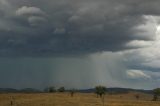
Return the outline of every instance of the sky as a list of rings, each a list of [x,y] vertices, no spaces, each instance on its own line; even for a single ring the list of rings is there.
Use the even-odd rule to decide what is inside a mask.
[[[159,0],[0,0],[0,88],[35,88],[42,89],[48,86],[52,86],[59,87],[63,86],[67,88],[91,88],[97,85],[103,85],[107,87],[120,87],[142,89],[151,89],[160,87],[160,13]]]

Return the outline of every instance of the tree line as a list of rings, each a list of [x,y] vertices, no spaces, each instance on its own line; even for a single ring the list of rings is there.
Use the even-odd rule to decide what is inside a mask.
[[[71,97],[73,97],[76,92],[78,92],[78,90],[74,89],[66,90],[65,87],[60,87],[57,89],[54,87],[47,87],[49,88],[45,88],[44,91],[45,92],[51,93],[58,92],[70,92]],[[103,101],[104,101],[104,97],[107,91],[107,88],[104,86],[98,85],[100,86],[96,86],[94,89],[94,93],[98,96],[96,97],[100,97],[102,100]],[[160,93],[160,88],[155,88],[157,89],[153,89],[152,93],[153,91],[153,99],[151,100],[156,101],[159,99]],[[139,99],[140,97],[141,96],[137,94],[136,96],[135,94],[136,99]]]

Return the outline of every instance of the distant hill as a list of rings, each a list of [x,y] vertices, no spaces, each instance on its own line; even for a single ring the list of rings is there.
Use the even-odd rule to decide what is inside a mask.
[[[36,89],[30,88],[27,88],[19,90],[19,92],[30,93],[39,93],[43,91],[41,91]]]
[[[138,92],[147,93],[151,94],[152,92],[152,90],[148,90],[138,89],[124,88],[109,88],[107,89],[109,93],[127,93],[133,91],[134,92]]]
[[[13,93],[20,92],[16,89],[10,88],[0,88],[0,93]]]
[[[152,94],[152,90],[148,90],[138,89],[124,88],[107,88],[107,92],[111,94],[127,93],[130,92],[138,92]],[[26,88],[18,90],[17,89],[9,88],[0,88],[0,93],[39,93],[44,92],[39,90],[32,88]],[[78,92],[85,93],[94,93],[95,91],[95,89],[93,88],[89,89],[86,89],[78,90]]]
[[[148,90],[138,89],[124,88],[107,88],[107,92],[110,93],[115,94],[120,93],[124,93],[133,92],[131,91],[135,92],[134,91],[137,92],[147,93],[152,94],[152,90]],[[87,89],[79,90],[79,92],[84,93],[91,93],[95,92],[94,88],[90,89]]]
[[[19,89],[7,88],[0,88],[0,93],[38,93],[42,91],[36,89],[30,88],[26,88],[18,90]]]

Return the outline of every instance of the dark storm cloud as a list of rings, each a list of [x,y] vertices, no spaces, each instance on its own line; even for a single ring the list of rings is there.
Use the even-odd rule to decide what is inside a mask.
[[[0,15],[1,13],[0,22],[0,55],[3,56],[49,56],[53,55],[76,54],[82,54],[98,52],[105,51],[117,51],[126,49],[131,48],[124,45],[129,42],[133,40],[154,40],[154,32],[150,32],[144,35],[140,32],[144,32],[147,30],[137,29],[135,28],[140,25],[147,23],[144,15],[159,15],[160,13],[158,3],[159,5],[160,1],[156,0],[153,1],[149,0],[118,0],[120,1],[114,0],[83,0],[79,1],[71,0],[22,0],[0,0]]]

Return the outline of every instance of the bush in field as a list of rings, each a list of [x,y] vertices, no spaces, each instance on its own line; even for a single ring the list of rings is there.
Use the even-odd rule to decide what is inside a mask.
[[[65,92],[65,88],[64,87],[60,87],[58,90],[58,92]]]
[[[73,97],[76,91],[75,89],[70,89],[72,90],[69,90],[71,97]]]
[[[45,88],[44,91],[45,92],[50,92],[51,93],[56,92],[56,91],[55,87],[47,87],[49,88]]]
[[[157,101],[158,100],[158,96],[160,96],[160,88],[157,88],[153,90],[154,96],[153,97],[153,101]]]
[[[95,89],[95,93],[97,94],[97,98],[99,95],[102,101],[103,105],[104,106],[104,98],[106,91],[106,87],[104,86],[96,86]]]
[[[15,99],[12,95],[11,97],[10,106],[15,106],[16,104]]]
[[[49,92],[56,92],[56,91],[55,87],[49,87]]]
[[[138,101],[140,97],[139,94],[136,94],[135,97]]]

